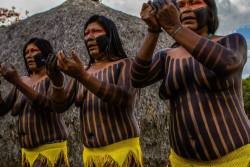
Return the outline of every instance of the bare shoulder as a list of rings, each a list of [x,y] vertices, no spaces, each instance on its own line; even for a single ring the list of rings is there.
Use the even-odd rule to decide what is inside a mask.
[[[244,43],[246,41],[243,35],[239,33],[231,33],[233,34],[229,34],[224,36],[214,35],[211,39],[212,41],[219,42],[221,41],[222,42],[226,40],[235,41],[243,42]]]
[[[27,81],[31,80],[29,76],[21,76],[21,78],[23,81]]]

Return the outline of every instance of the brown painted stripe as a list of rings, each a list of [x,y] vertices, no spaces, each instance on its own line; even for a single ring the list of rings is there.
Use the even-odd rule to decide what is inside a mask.
[[[211,141],[211,147],[212,145],[211,149],[214,150],[209,152],[212,154],[212,151],[214,155],[214,152],[218,158],[219,157],[221,156],[215,142],[213,137],[212,136],[211,132],[209,128],[209,123],[208,125],[207,118],[205,113],[205,109],[204,111],[203,106],[200,98],[199,91],[198,93],[197,88],[194,89],[195,93],[196,99],[194,99],[195,102],[196,100],[199,108],[198,110],[200,114],[205,127],[205,130],[208,136],[209,140],[210,143]],[[227,149],[226,145],[222,142],[224,147]],[[222,138],[221,140],[223,140]]]

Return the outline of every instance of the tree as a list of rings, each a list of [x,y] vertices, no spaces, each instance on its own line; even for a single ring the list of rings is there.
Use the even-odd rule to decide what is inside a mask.
[[[19,21],[20,19],[20,13],[16,12],[15,9],[17,8],[13,7],[11,8],[13,9],[0,8],[0,26],[9,25]]]
[[[250,119],[250,75],[248,78],[244,79],[242,85],[243,83],[243,95],[244,103],[244,107],[249,119]]]

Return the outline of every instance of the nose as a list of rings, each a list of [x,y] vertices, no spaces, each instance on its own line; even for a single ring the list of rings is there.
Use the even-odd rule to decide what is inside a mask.
[[[84,38],[86,40],[84,41],[88,41],[94,39],[95,39],[95,38],[94,34],[90,32],[89,34],[88,32],[87,36],[86,34]]]
[[[25,57],[27,58],[25,59],[29,59],[33,56],[32,55],[29,51],[28,53],[26,53]]]

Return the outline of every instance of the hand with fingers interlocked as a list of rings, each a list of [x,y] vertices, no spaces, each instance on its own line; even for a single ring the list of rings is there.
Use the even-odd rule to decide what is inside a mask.
[[[62,52],[64,51],[59,51],[57,54],[57,64],[60,70],[66,74],[74,78],[79,79],[80,77],[85,71],[83,62],[82,62],[76,53],[74,49],[71,51],[71,55],[72,56],[68,57]]]
[[[157,6],[157,10],[156,17],[160,25],[165,31],[171,35],[177,28],[181,26],[181,21],[180,23],[179,15],[180,15],[178,10],[176,6],[172,1],[168,0],[157,0],[157,2],[154,2],[155,6]]]
[[[0,68],[0,75],[3,76],[4,79],[13,84],[16,85],[20,82],[21,82],[21,78],[18,73],[14,66],[11,64],[1,63]]]
[[[160,32],[161,30],[161,28],[157,20],[156,15],[157,10],[154,8],[151,1],[148,1],[148,3],[143,3],[142,8],[140,14],[142,20],[147,24],[148,28],[149,31],[154,32]]]

